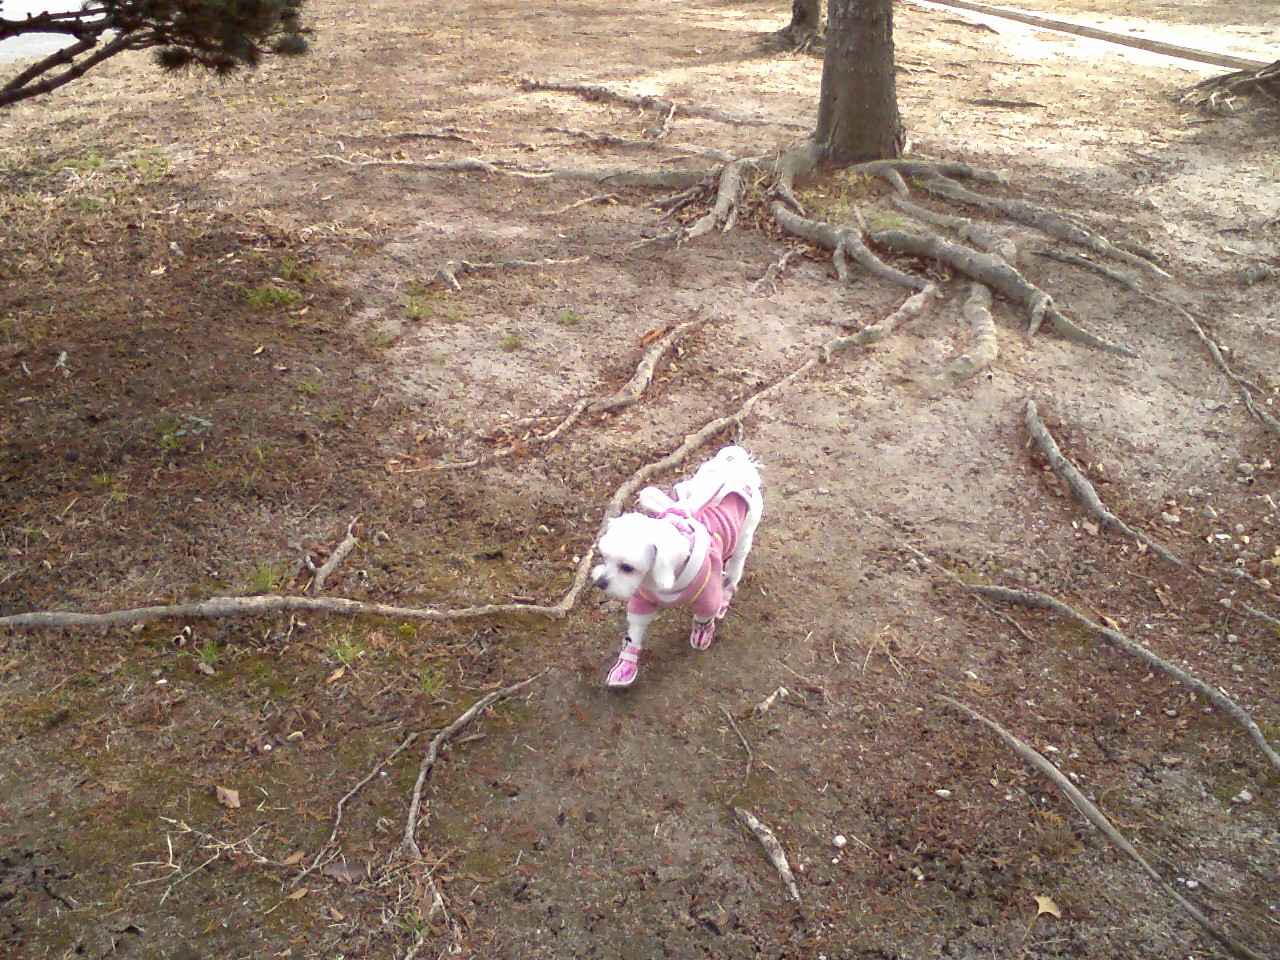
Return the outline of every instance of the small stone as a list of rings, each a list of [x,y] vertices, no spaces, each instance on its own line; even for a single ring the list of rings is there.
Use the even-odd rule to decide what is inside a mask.
[[[1252,793],[1247,789],[1242,789],[1239,793],[1232,797],[1232,802],[1237,804],[1244,805],[1251,803],[1254,798]]]
[[[1187,496],[1194,498],[1203,498],[1208,495],[1202,487],[1194,486],[1187,489]]]
[[[833,839],[833,845],[838,849],[843,849],[847,844],[847,838],[842,835],[836,835]]]
[[[941,798],[946,799],[952,797],[952,791],[948,789],[943,788],[935,790],[935,794]]]
[[[1177,515],[1166,511],[1162,513],[1162,517],[1163,521],[1169,524],[1176,524],[1180,523],[1180,517]]]
[[[1229,644],[1234,644],[1239,642],[1239,638],[1238,635],[1232,634],[1228,634],[1226,637],[1226,642]]]
[[[1243,534],[1246,528],[1243,524],[1237,523],[1234,527],[1235,532],[1238,534]]]
[[[1188,889],[1196,889],[1200,885],[1199,881],[1192,879],[1188,879],[1185,884]]]
[[[1253,464],[1246,462],[1242,462],[1236,465],[1236,472],[1244,476],[1252,476],[1255,472],[1255,468]]]
[[[1209,519],[1217,519],[1219,515],[1218,511],[1210,505],[1205,505],[1201,511],[1204,516]]]
[[[1164,711],[1165,715],[1171,718],[1176,718],[1179,712],[1174,708],[1166,708]]]
[[[424,509],[427,504],[426,500],[423,498],[416,498],[412,503],[413,509]]]

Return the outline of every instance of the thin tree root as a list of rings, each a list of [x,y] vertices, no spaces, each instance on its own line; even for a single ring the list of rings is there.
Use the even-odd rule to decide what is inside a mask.
[[[433,278],[437,282],[455,291],[462,291],[462,286],[458,279],[460,274],[490,271],[503,271],[522,268],[538,269],[548,267],[581,263],[587,261],[589,257],[584,256],[575,258],[559,260],[550,258],[543,258],[535,260],[517,259],[491,263],[461,260],[449,260],[438,268]]]
[[[447,726],[440,730],[432,740],[420,764],[418,774],[413,788],[402,841],[398,849],[400,854],[418,861],[423,860],[423,854],[416,840],[416,833],[419,826],[423,787],[439,755],[440,750],[481,713],[496,702],[511,697],[543,676],[544,671],[516,683],[491,692],[479,700]]]
[[[646,351],[630,380],[611,396],[591,403],[587,408],[587,413],[598,414],[617,411],[633,404],[639,400],[652,381],[658,363],[673,345],[708,322],[710,316],[702,316],[676,326]]]
[[[337,805],[330,835],[317,852],[309,865],[299,872],[292,881],[295,886],[311,873],[334,857],[326,856],[335,844],[341,828],[346,804],[382,770],[386,768],[394,759],[410,747],[421,736],[421,731],[414,731],[404,738],[400,744],[376,765],[341,798]]]
[[[776,281],[780,279],[792,260],[801,257],[805,252],[803,248],[791,248],[779,260],[769,265],[761,277],[752,284],[751,289],[752,294],[758,294],[764,291],[770,293],[776,292]]]
[[[586,585],[594,555],[594,545],[579,558],[572,583],[560,600],[553,604],[509,603],[486,604],[456,609],[409,607],[344,598],[279,595],[217,597],[195,602],[139,607],[96,613],[65,611],[38,611],[0,616],[0,628],[51,628],[127,626],[170,619],[211,619],[256,616],[282,612],[302,612],[349,616],[368,616],[441,622],[505,615],[538,615],[560,620],[573,608]],[[901,321],[916,316],[937,292],[932,285],[907,300],[892,316],[857,333],[836,337],[820,346],[815,354],[786,376],[746,398],[736,412],[710,420],[662,459],[642,466],[618,488],[605,510],[605,520],[620,514],[622,505],[655,475],[676,466],[718,434],[733,426],[739,430],[758,402],[773,397],[845,348],[871,344],[883,338]]]
[[[891,183],[900,194],[905,196],[909,191],[903,177],[943,178],[952,177],[1005,186],[1010,182],[1008,175],[1003,172],[976,167],[960,162],[934,161],[906,158],[873,161],[853,165],[848,168],[850,172],[881,177]]]
[[[1119,283],[1135,294],[1151,302],[1174,310],[1188,323],[1209,354],[1211,358],[1226,377],[1237,385],[1247,410],[1256,421],[1271,431],[1280,432],[1280,421],[1261,406],[1253,397],[1254,392],[1263,392],[1259,384],[1235,372],[1226,359],[1220,347],[1208,334],[1195,316],[1173,301],[1148,291],[1133,277],[1125,272],[1077,255],[1051,250],[1036,250],[1036,254],[1062,262],[1094,270]]]
[[[903,254],[933,258],[947,263],[960,272],[999,292],[1027,311],[1034,327],[1042,316],[1066,339],[1125,357],[1135,357],[1135,352],[1090,333],[1068,318],[1053,304],[1051,298],[1003,260],[935,235],[922,236],[895,230],[888,230],[871,234],[872,241]]]
[[[1210,701],[1220,710],[1236,721],[1249,735],[1274,767],[1280,771],[1280,756],[1250,716],[1234,699],[1180,667],[1167,661],[1143,646],[1130,640],[1118,631],[1100,625],[1062,601],[1041,592],[1019,590],[993,585],[971,585],[967,588],[975,593],[1005,602],[1033,608],[1051,610],[1100,635],[1116,648],[1149,664]]]
[[[990,309],[992,301],[990,291],[981,283],[972,283],[969,296],[963,308],[963,315],[969,323],[975,338],[975,344],[971,349],[951,363],[941,375],[941,380],[948,386],[973,377],[991,365],[997,359],[999,350],[996,330]]]
[[[786,886],[792,900],[799,902],[801,898],[786,853],[770,828],[763,823],[749,811],[740,807],[735,807],[734,812],[741,821],[752,833],[763,848]]]
[[[661,114],[663,119],[655,135],[663,135],[670,120],[675,114],[739,126],[776,126],[776,122],[762,119],[738,117],[704,108],[682,106],[663,98],[647,95],[634,95],[624,94],[601,85],[561,81],[546,81],[528,78],[521,81],[521,89],[532,92],[553,92],[570,93],[590,101],[602,103],[617,103]],[[798,128],[802,125],[789,123],[783,125]]]
[[[1012,266],[1017,261],[1017,247],[1012,241],[998,235],[981,224],[966,218],[939,213],[917,205],[900,196],[892,198],[895,205],[914,218],[935,226],[940,226],[954,231],[960,240],[967,242],[986,252],[999,257]]]
[[[1040,417],[1035,402],[1028,399],[1025,411],[1025,421],[1028,433],[1045,455],[1055,473],[1070,487],[1076,498],[1095,519],[1140,543],[1171,563],[1200,577],[1199,571],[1158,542],[1129,526],[1105,506],[1091,482],[1078,470],[1062,452]]]
[[[507,176],[531,180],[546,180],[557,179],[586,181],[619,188],[656,189],[685,189],[702,183],[708,174],[705,170],[679,169],[660,171],[635,170],[628,168],[604,168],[594,169],[563,167],[552,167],[531,169],[504,162],[499,163],[478,158],[460,158],[448,160],[415,161],[409,160],[373,160],[357,161],[342,156],[326,154],[313,159],[337,162],[357,169],[394,168],[432,172],[472,172],[495,176]]]
[[[342,561],[358,543],[359,539],[353,532],[358,518],[353,518],[347,527],[346,536],[319,568],[315,568],[308,557],[308,565],[313,567],[313,578],[309,592],[311,596],[318,596],[323,590],[328,577],[334,572]]]
[[[937,695],[939,699],[996,733],[1018,756],[1050,780],[1087,820],[1139,866],[1164,894],[1174,901],[1216,942],[1232,956],[1245,960],[1263,960],[1262,955],[1237,941],[1219,928],[1159,874],[1126,838],[1116,829],[1102,812],[1060,771],[1041,754],[996,723],[970,707],[946,695]]]
[[[1094,252],[1141,268],[1163,279],[1168,279],[1172,276],[1148,259],[1120,248],[1093,230],[1067,219],[1060,213],[1023,200],[998,198],[976,193],[945,177],[921,180],[921,186],[930,193],[1007,217],[1057,239],[1073,242]]]
[[[770,203],[770,213],[782,228],[792,234],[833,251],[838,273],[842,270],[844,256],[850,256],[874,275],[917,291],[925,289],[929,282],[923,278],[908,274],[882,262],[863,242],[860,231],[853,227],[843,227],[822,221],[810,219],[796,212],[779,198]]]

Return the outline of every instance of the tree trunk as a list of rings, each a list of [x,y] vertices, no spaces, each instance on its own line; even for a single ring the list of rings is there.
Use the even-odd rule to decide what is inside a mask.
[[[820,34],[822,29],[821,8],[821,0],[793,0],[792,7],[792,21],[783,31],[794,40],[815,37]]]
[[[844,164],[902,156],[903,132],[897,105],[893,43],[892,0],[829,0],[826,44],[815,140],[826,147],[831,160]]]

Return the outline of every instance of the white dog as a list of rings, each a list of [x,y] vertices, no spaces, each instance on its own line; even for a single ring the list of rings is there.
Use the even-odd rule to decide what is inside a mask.
[[[760,472],[745,450],[731,445],[703,464],[692,478],[676,485],[674,500],[656,487],[647,487],[637,496],[644,513],[629,513],[610,520],[597,546],[602,562],[592,569],[592,581],[608,594],[627,601],[627,636],[605,683],[612,688],[628,688],[636,678],[646,630],[661,606],[691,607],[694,617],[690,638],[692,648],[705,651],[714,638],[716,621],[724,615],[738,586],[764,506]]]

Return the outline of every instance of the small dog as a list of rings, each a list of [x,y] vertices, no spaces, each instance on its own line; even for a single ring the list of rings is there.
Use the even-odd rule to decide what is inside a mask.
[[[707,650],[714,637],[716,621],[724,615],[740,582],[764,505],[759,469],[742,447],[730,445],[701,466],[692,478],[675,486],[675,500],[656,487],[647,487],[637,496],[644,513],[627,513],[609,521],[597,547],[602,561],[591,570],[592,581],[607,594],[627,601],[627,632],[624,645],[606,679],[608,688],[628,688],[636,679],[646,630],[660,608],[670,606],[691,607],[694,617],[689,641],[694,650]]]

